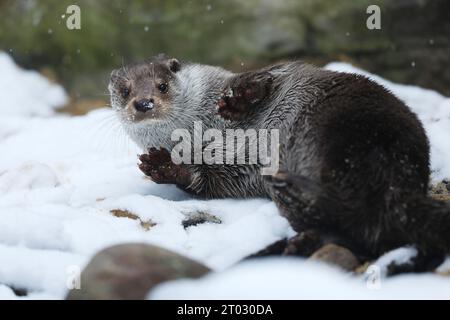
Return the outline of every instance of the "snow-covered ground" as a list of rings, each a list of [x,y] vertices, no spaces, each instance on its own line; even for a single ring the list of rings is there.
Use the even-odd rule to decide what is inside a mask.
[[[262,199],[244,201],[228,200],[197,201],[172,186],[159,186],[144,177],[136,167],[138,150],[123,132],[110,109],[96,110],[85,116],[73,117],[55,114],[53,110],[65,103],[66,96],[61,88],[35,73],[27,72],[18,68],[6,54],[0,53],[0,184],[0,298],[18,298],[10,288],[25,289],[29,294],[24,298],[63,298],[67,290],[66,285],[75,268],[82,268],[97,251],[113,244],[128,242],[145,242],[163,246],[205,263],[218,272],[204,279],[193,281],[179,281],[163,285],[149,296],[153,298],[355,298],[450,298],[450,278],[431,274],[398,276],[392,279],[382,279],[379,286],[368,284],[363,276],[352,277],[330,267],[298,259],[269,259],[232,266],[240,259],[279,239],[294,234],[286,220],[281,217],[272,202]],[[413,108],[424,122],[432,144],[433,179],[450,176],[450,100],[430,90],[393,84],[376,77]],[[207,223],[183,229],[182,221],[196,212],[207,212],[219,218],[222,224]],[[157,225],[146,231],[138,220],[117,217],[110,213],[114,209],[128,210],[139,216],[141,221],[153,221]],[[331,64],[329,68],[347,71],[362,72],[345,64]],[[402,248],[390,254],[397,259],[407,256],[411,250]],[[379,263],[382,272],[385,261]]]

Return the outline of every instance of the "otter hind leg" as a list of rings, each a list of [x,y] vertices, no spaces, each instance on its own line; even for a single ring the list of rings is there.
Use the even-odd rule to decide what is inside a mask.
[[[296,235],[290,238],[285,238],[277,241],[273,243],[261,250],[251,255],[246,257],[245,259],[249,259],[261,257],[274,256],[297,256],[308,257],[325,244],[325,241],[321,234],[315,230],[312,229],[303,231]]]
[[[289,240],[288,245],[284,254],[289,255],[289,251],[293,252],[298,251],[300,255],[308,255],[308,248],[316,249],[322,245],[329,243],[337,244],[359,252],[359,248],[347,239],[336,226],[340,223],[336,219],[336,217],[347,215],[344,203],[337,195],[338,193],[332,188],[323,186],[311,179],[307,177],[286,172],[278,172],[277,174],[265,177],[270,192],[281,213],[289,222],[295,231],[300,232],[297,236]]]
[[[324,197],[324,190],[320,184],[306,177],[285,172],[278,172],[277,174],[265,177],[267,183],[273,199],[279,207],[284,215],[289,221],[295,230],[299,231],[311,228],[323,227],[325,225],[324,221],[326,213],[326,208],[323,203],[326,197]]]

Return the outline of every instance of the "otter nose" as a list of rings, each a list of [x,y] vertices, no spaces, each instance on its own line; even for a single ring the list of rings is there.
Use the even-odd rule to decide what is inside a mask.
[[[154,100],[152,99],[139,99],[141,100],[136,100],[134,101],[134,105],[135,109],[139,112],[144,112],[144,113],[154,108]]]

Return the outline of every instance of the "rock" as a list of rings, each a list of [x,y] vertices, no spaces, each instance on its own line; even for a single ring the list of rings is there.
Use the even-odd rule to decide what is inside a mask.
[[[308,260],[319,261],[338,266],[347,271],[352,271],[356,269],[360,264],[358,260],[353,253],[349,250],[343,247],[330,243],[330,244],[325,245],[315,252]]]
[[[435,270],[436,273],[442,276],[449,277],[450,277],[450,258],[446,258],[448,259]]]
[[[432,199],[433,198],[437,200],[445,201],[449,203],[450,203],[450,194],[445,195],[441,194],[437,195],[432,195]]]
[[[67,300],[116,299],[144,299],[150,290],[161,282],[183,278],[198,278],[208,273],[210,269],[199,263],[173,252],[156,246],[136,243],[137,244],[124,244],[111,247],[101,251],[94,256],[81,274],[81,288],[71,290],[67,296]]]
[[[444,179],[443,181],[431,186],[429,192],[431,197],[437,200],[440,200],[445,201],[450,203],[450,184],[448,180]]]
[[[182,224],[185,229],[192,226],[196,226],[200,224],[209,223],[221,224],[222,222],[219,218],[213,215],[206,212],[200,211],[199,211],[192,213],[188,214],[186,219],[182,221]]]
[[[448,271],[443,271],[441,272],[437,271],[436,273],[439,275],[446,277],[450,277],[450,270],[446,270]]]
[[[366,261],[355,269],[354,268],[354,273],[358,275],[360,275],[365,274],[368,269],[373,263],[373,261]]]
[[[446,194],[450,194],[449,187],[450,187],[447,180],[443,180],[443,181],[438,183],[431,186],[429,191],[431,195],[437,195]]]

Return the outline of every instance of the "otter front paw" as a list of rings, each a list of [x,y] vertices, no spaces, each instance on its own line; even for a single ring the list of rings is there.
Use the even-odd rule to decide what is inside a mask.
[[[148,154],[143,154],[139,156],[140,163],[139,168],[145,175],[150,177],[155,183],[162,184],[176,184],[183,187],[189,185],[189,179],[190,175],[187,169],[182,165],[177,165],[172,162],[170,152],[162,147],[159,150],[155,148],[150,148]]]
[[[260,102],[269,94],[272,77],[269,72],[255,73],[249,72],[232,78],[229,83],[225,88],[218,102],[218,114],[225,119],[230,120],[241,120],[253,109],[251,108]]]

